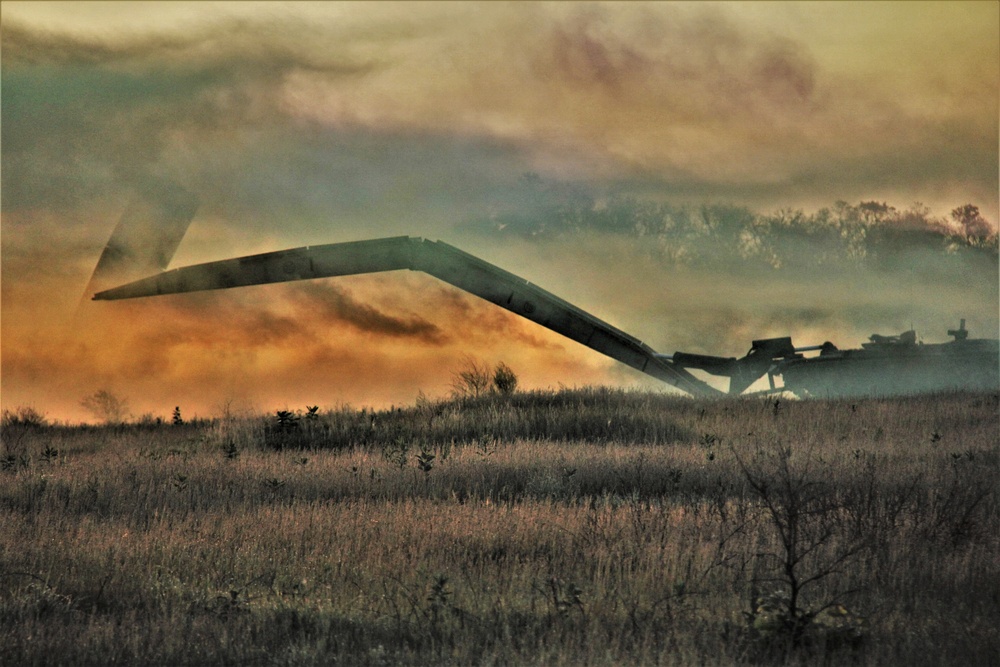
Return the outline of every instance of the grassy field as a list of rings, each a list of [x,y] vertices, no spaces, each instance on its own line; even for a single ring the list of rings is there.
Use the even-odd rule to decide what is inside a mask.
[[[717,664],[1000,665],[1000,395],[958,393],[919,398],[791,401],[759,398],[708,401],[596,389],[435,401],[385,411],[355,410],[283,412],[276,415],[231,415],[200,423],[70,427],[45,425],[29,411],[5,414],[0,489],[0,664],[412,665],[691,665]]]

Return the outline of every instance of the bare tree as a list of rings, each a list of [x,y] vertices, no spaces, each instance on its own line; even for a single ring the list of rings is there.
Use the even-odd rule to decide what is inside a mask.
[[[990,237],[994,232],[992,225],[982,216],[978,207],[971,204],[968,204],[951,210],[951,216],[960,226],[965,236],[971,239],[984,239]]]
[[[129,407],[127,399],[119,396],[106,389],[102,389],[81,400],[81,405],[97,419],[108,424],[120,424],[125,422],[129,414]]]
[[[765,630],[765,636],[778,641],[787,640],[791,647],[799,644],[821,614],[834,607],[841,607],[839,596],[849,591],[830,592],[816,604],[806,605],[803,594],[806,589],[813,590],[820,581],[842,574],[862,552],[872,546],[870,534],[849,522],[853,503],[874,503],[874,498],[852,498],[842,493],[826,479],[817,465],[821,460],[809,448],[795,456],[802,461],[793,465],[793,448],[778,445],[772,448],[760,448],[749,462],[733,448],[737,463],[755,498],[761,505],[775,543],[769,550],[766,546],[758,556],[763,573],[755,577],[754,588],[760,583],[778,584],[778,589],[764,596],[755,593],[748,618],[757,630]],[[861,487],[874,490],[875,485],[870,483]]]
[[[453,396],[460,398],[477,398],[488,392],[493,381],[493,374],[488,364],[467,355],[464,360],[463,366],[453,374],[451,386]]]

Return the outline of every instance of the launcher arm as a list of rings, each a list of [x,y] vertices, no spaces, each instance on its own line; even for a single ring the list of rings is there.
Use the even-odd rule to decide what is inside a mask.
[[[694,395],[717,395],[721,392],[693,376],[687,370],[657,356],[647,345],[588,313],[519,277],[445,243],[409,237],[383,239],[305,247],[195,265],[172,270],[95,294],[94,300],[119,299],[300,280],[408,269],[427,273],[676,387]]]

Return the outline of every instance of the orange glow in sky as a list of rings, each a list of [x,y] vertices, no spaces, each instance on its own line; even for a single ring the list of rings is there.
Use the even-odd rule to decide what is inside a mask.
[[[419,392],[441,397],[466,355],[512,366],[528,389],[601,383],[658,386],[610,360],[421,274],[398,273],[124,302],[90,302],[83,292],[102,249],[142,178],[169,178],[197,195],[201,204],[171,266],[298,246],[405,234],[444,240],[537,283],[658,348],[740,356],[752,338],[782,335],[854,346],[875,327],[908,327],[912,317],[936,340],[963,315],[980,337],[997,334],[996,275],[971,273],[967,289],[926,276],[919,263],[852,278],[825,279],[821,267],[808,277],[759,283],[697,265],[663,267],[635,246],[589,235],[511,239],[483,233],[483,222],[532,210],[530,200],[515,200],[525,174],[593,196],[595,210],[615,196],[696,206],[721,202],[766,213],[872,200],[946,219],[953,207],[974,203],[994,229],[1000,213],[998,147],[1000,139],[1000,4],[989,2],[796,3],[252,3],[4,2],[2,33],[2,407],[31,405],[57,419],[86,419],[79,400],[103,388],[127,398],[135,415],[215,414],[236,400],[263,409],[411,403]]]

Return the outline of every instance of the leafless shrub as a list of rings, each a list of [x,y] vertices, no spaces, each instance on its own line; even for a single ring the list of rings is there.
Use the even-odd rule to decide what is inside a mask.
[[[470,356],[465,358],[463,366],[453,374],[451,386],[454,398],[478,398],[486,394],[490,389],[493,379],[493,374],[489,366],[485,363]]]
[[[820,639],[827,626],[822,623],[830,609],[845,610],[840,616],[845,617],[849,614],[839,598],[846,592],[833,587],[834,593],[808,603],[805,593],[818,583],[842,572],[845,567],[871,545],[869,530],[860,530],[850,519],[858,513],[848,511],[845,498],[819,467],[819,461],[810,448],[795,453],[790,446],[778,445],[772,448],[758,448],[750,461],[733,450],[739,468],[755,497],[761,503],[772,546],[758,553],[757,573],[751,588],[751,605],[746,617],[757,644],[771,650],[789,651]],[[762,584],[772,589],[762,594],[758,587]],[[837,626],[838,632],[859,629]],[[861,501],[855,496],[851,503]]]

